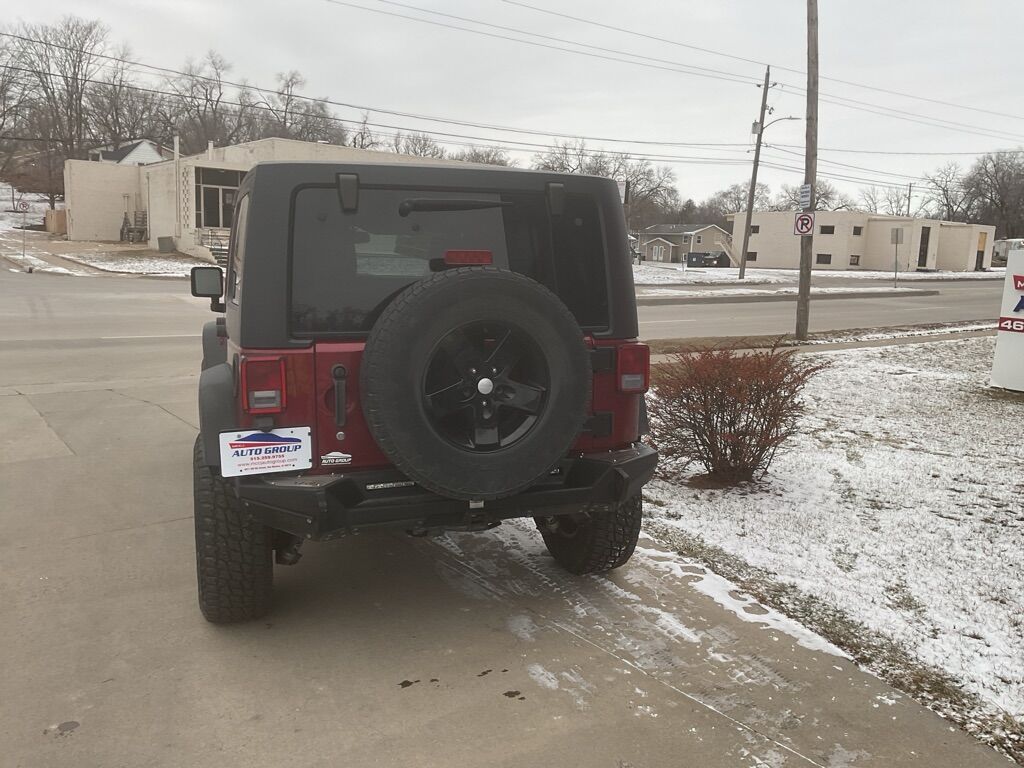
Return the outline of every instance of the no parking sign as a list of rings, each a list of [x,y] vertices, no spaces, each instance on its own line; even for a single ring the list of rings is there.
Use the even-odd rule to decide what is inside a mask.
[[[797,213],[794,222],[794,234],[800,236],[808,236],[813,234],[815,216],[813,212],[804,212],[802,213]]]

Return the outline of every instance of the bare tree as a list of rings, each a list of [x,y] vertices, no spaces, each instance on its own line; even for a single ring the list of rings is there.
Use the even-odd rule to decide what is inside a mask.
[[[398,132],[392,137],[391,150],[396,153],[421,157],[441,159],[446,156],[445,149],[427,134],[421,133],[404,134]]]
[[[643,227],[654,218],[660,218],[665,212],[679,206],[678,193],[675,187],[675,173],[667,166],[654,166],[648,160],[633,159],[630,155],[589,150],[583,139],[572,141],[557,142],[545,152],[534,155],[534,167],[541,170],[601,176],[627,182],[629,186],[629,223],[631,228]]]
[[[451,155],[452,159],[464,162],[502,166],[516,166],[516,161],[510,157],[505,150],[494,147],[474,147],[469,149],[460,151]]]
[[[293,70],[287,73],[278,73],[277,78],[278,90],[271,93],[262,108],[263,126],[259,132],[264,137],[274,136],[304,141],[314,141],[345,145],[347,135],[342,123],[332,113],[325,99],[312,99],[297,92],[305,86],[307,80],[298,72]]]
[[[968,221],[972,214],[976,201],[977,190],[970,185],[961,167],[956,163],[948,163],[933,173],[926,176],[927,182],[927,200],[936,216],[946,221]]]
[[[88,21],[72,16],[66,16],[54,24],[22,24],[17,28],[21,38],[17,55],[21,66],[30,71],[33,108],[45,114],[44,122],[50,132],[48,137],[66,158],[84,158],[88,149],[89,129],[87,95],[91,83],[103,65],[102,54],[106,51],[107,28],[98,21]]]
[[[161,135],[161,97],[154,90],[143,87],[135,81],[134,74],[127,63],[116,62],[107,68],[99,80],[90,87],[86,94],[90,133],[96,145],[116,148],[128,141],[143,138],[151,138],[164,142],[168,136]],[[126,46],[121,46],[116,55],[120,59],[131,60],[131,50]]]
[[[17,136],[24,123],[24,110],[28,95],[28,82],[19,64],[16,46],[7,38],[0,38],[0,179],[10,166],[21,143]]]
[[[749,183],[741,182],[733,184],[711,196],[704,204],[719,210],[724,214],[746,211]],[[759,182],[756,187],[753,207],[755,211],[763,211],[768,209],[770,204],[770,189],[767,184]]]
[[[187,153],[197,153],[205,149],[210,141],[217,145],[231,144],[259,137],[256,119],[257,106],[251,91],[243,86],[232,95],[223,79],[232,67],[220,54],[210,50],[201,62],[186,62],[183,74],[167,81],[168,88],[175,94],[168,103],[170,111],[166,119],[177,128],[181,138],[183,150]]]
[[[825,210],[829,211],[842,210],[855,210],[857,206],[853,199],[841,192],[827,180],[817,179],[815,186],[815,210]],[[771,209],[776,211],[801,210],[798,186],[783,185],[780,191],[772,202]]]
[[[973,217],[980,222],[995,224],[998,237],[1012,238],[1024,236],[1024,159],[1019,152],[1000,152],[982,156],[972,167],[965,180],[965,187],[977,202]]]
[[[361,122],[356,130],[351,134],[350,145],[356,148],[367,149],[375,149],[384,146],[384,141],[372,131],[368,123],[369,114],[364,113]]]

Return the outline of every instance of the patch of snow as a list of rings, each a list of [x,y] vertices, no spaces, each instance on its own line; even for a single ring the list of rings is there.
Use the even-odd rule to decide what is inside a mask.
[[[827,352],[814,355],[832,362],[805,390],[808,407],[800,431],[761,483],[736,488],[706,489],[656,481],[644,491],[657,501],[645,510],[670,530],[675,527],[705,540],[844,611],[850,617],[895,640],[922,662],[941,668],[995,709],[1024,717],[1024,554],[1024,478],[1024,445],[1020,438],[1024,400],[995,393],[988,388],[994,338],[978,338]],[[712,579],[703,587],[724,601],[729,591]]]
[[[209,262],[185,256],[146,254],[129,251],[114,251],[112,252],[88,252],[61,254],[62,258],[78,262],[103,271],[128,274],[188,277],[192,268],[196,266],[210,266]]]
[[[522,614],[509,617],[507,624],[512,633],[521,640],[526,641],[533,641],[535,634],[539,629],[529,616]]]
[[[791,637],[800,645],[810,650],[825,652],[849,659],[847,654],[815,633],[773,609],[762,607],[765,612],[753,614],[744,609],[758,602],[751,596],[738,592],[736,586],[726,579],[704,568],[704,574],[691,583],[691,587],[713,599],[720,606],[744,621],[762,625],[767,629],[773,629]],[[678,561],[685,559],[660,550],[638,546],[634,553],[655,568],[666,568],[675,575],[683,575]],[[695,564],[694,560],[687,564]],[[693,577],[697,574],[687,574]]]
[[[673,265],[655,266],[648,263],[633,266],[634,281],[635,285],[661,285],[665,284],[706,285],[738,283],[738,268],[688,268],[684,270],[681,265]],[[776,270],[762,270],[748,269],[743,284],[765,284],[794,282],[792,276]]]
[[[698,285],[741,284],[738,277],[738,268],[684,268],[678,264],[668,264],[656,265],[650,262],[633,265],[634,283],[639,286],[652,285]],[[1005,267],[994,267],[984,272],[956,272],[950,271],[928,272],[910,272],[900,273],[898,280],[913,282],[943,280],[1001,280],[1005,278]],[[799,269],[755,269],[748,268],[742,284],[797,283],[799,276]],[[870,270],[834,270],[813,269],[813,278],[838,278],[859,280],[892,281],[893,272]]]
[[[14,198],[17,203],[23,201],[29,203],[29,210],[24,214],[12,209],[12,189],[10,184],[0,182],[0,232],[22,228],[23,222],[28,226],[39,225],[43,223],[46,211],[49,207],[48,200],[36,194],[14,192]]]
[[[10,271],[16,271],[27,272],[31,269],[31,271],[44,273],[81,276],[88,276],[88,272],[69,269],[53,265],[37,257],[26,251],[24,257],[20,251],[16,252],[4,251],[1,255],[8,261],[19,265],[21,269],[14,269]]]
[[[541,664],[530,664],[527,668],[527,673],[531,679],[539,686],[551,690],[556,690],[560,687],[557,677],[552,673],[546,670]]]
[[[687,289],[649,288],[637,293],[641,296],[673,296],[681,298],[712,296],[716,297],[797,295],[798,289],[795,285],[771,289],[754,289],[740,288],[691,290]],[[825,287],[811,286],[812,295],[831,294],[848,294],[855,295],[860,293],[879,294],[917,294],[922,292],[921,288],[894,287],[863,287],[859,286],[843,287]]]

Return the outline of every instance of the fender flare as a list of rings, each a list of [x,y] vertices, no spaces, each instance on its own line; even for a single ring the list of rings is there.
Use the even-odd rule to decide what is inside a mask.
[[[226,362],[209,366],[202,371],[199,379],[198,396],[200,432],[206,464],[212,467],[220,467],[219,433],[235,428],[234,377],[232,367]]]

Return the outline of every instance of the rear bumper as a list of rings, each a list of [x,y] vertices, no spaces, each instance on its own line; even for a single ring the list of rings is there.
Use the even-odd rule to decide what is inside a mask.
[[[322,540],[377,527],[396,527],[419,531],[488,528],[504,519],[569,513],[588,503],[617,503],[637,494],[653,474],[659,457],[654,448],[639,443],[631,448],[565,459],[548,477],[521,494],[481,504],[443,497],[416,486],[397,470],[365,471],[343,474],[297,477],[253,476],[235,480],[237,493],[244,509],[262,523],[305,539]]]

